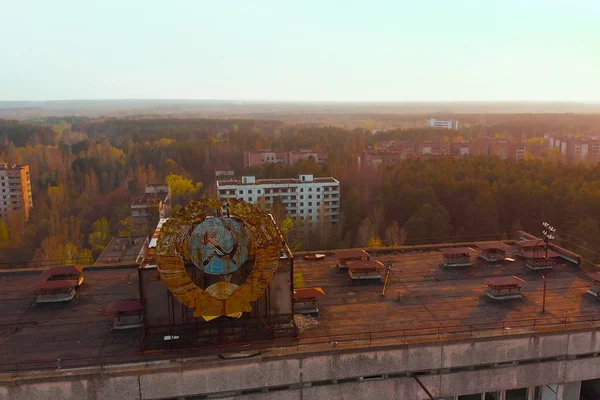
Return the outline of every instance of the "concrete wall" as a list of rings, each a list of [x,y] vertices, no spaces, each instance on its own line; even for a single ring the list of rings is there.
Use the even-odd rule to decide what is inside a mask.
[[[225,360],[209,358],[131,366],[120,366],[101,371],[96,369],[53,372],[39,375],[0,378],[0,398],[13,400],[62,399],[160,399],[208,394],[256,399],[396,399],[418,400],[428,398],[411,375],[416,374],[434,396],[446,397],[544,385],[559,384],[557,400],[573,400],[578,398],[579,381],[600,378],[600,343],[596,330],[568,333],[540,334],[415,345],[392,346],[367,349],[344,349],[334,348],[320,352],[284,355],[268,355],[241,360]]]

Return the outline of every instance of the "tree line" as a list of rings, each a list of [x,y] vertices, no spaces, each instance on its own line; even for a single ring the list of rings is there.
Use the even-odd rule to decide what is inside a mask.
[[[139,234],[130,217],[130,202],[142,195],[146,184],[170,182],[176,207],[192,199],[215,196],[214,170],[225,166],[233,168],[237,175],[251,174],[264,178],[291,177],[301,173],[336,177],[341,183],[341,222],[334,226],[322,223],[312,226],[290,221],[278,205],[270,206],[280,223],[285,222],[286,234],[296,249],[319,249],[429,243],[467,239],[471,240],[509,237],[519,228],[539,234],[541,221],[547,220],[557,227],[564,244],[596,261],[600,246],[598,220],[594,211],[600,206],[600,167],[563,164],[559,161],[530,160],[519,162],[490,158],[407,160],[373,169],[359,169],[356,154],[383,139],[421,138],[442,139],[448,132],[422,128],[395,130],[374,134],[367,130],[311,125],[293,125],[271,120],[214,120],[53,118],[34,122],[0,121],[0,161],[30,165],[34,203],[34,209],[28,222],[15,213],[0,222],[0,262],[59,259],[98,255],[112,236]],[[243,151],[264,148],[279,150],[311,149],[328,153],[326,165],[318,165],[314,159],[302,160],[294,165],[267,165],[261,168],[244,169]],[[527,116],[518,116],[506,121],[499,117],[496,125],[472,126],[458,133],[466,137],[499,133],[538,138],[553,120],[532,115],[535,128],[527,130]],[[569,125],[573,131],[594,125],[598,121],[589,117],[570,116],[556,119],[559,126]]]

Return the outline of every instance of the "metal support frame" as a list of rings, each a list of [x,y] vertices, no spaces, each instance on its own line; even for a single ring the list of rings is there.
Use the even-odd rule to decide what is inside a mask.
[[[176,300],[170,291],[166,291],[163,305],[148,305],[145,294],[142,288],[143,284],[142,274],[140,269],[140,296],[143,307],[167,307],[168,323],[160,326],[150,325],[145,317],[141,343],[141,350],[150,348],[154,345],[167,349],[216,345],[226,345],[238,342],[246,343],[255,340],[270,340],[276,336],[276,325],[285,321],[293,320],[292,315],[272,315],[271,307],[272,303],[270,286],[266,289],[264,295],[254,303],[252,311],[244,314],[238,319],[222,317],[209,321],[205,321],[201,318],[190,318],[190,310]],[[179,336],[182,343],[171,340],[161,345],[165,335],[174,336]],[[290,257],[290,288],[293,289],[293,259]],[[195,282],[198,272],[195,267],[188,272]],[[293,300],[293,290],[290,294]]]
[[[424,385],[416,375],[412,375],[412,376],[422,389],[427,395],[431,400],[435,400],[435,398]]]

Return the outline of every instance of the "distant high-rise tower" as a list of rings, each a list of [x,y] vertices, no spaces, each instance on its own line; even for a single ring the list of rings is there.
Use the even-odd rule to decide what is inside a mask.
[[[33,206],[29,165],[18,165],[6,163],[0,163],[0,217],[6,217],[10,210],[22,210],[27,219]]]

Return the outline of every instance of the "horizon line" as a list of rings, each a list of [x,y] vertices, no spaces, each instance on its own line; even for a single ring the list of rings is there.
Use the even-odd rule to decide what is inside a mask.
[[[308,100],[286,99],[229,99],[207,98],[138,98],[133,97],[129,98],[76,98],[54,99],[28,100],[8,100],[0,99],[0,103],[29,103],[52,102],[103,101],[164,101],[168,102],[179,101],[225,102],[240,103],[246,102],[251,103],[317,103],[352,104],[399,104],[422,103],[508,103],[539,103],[543,104],[554,103],[589,104],[600,104],[600,100],[498,100]]]

